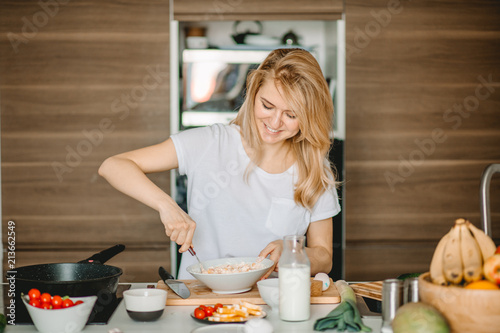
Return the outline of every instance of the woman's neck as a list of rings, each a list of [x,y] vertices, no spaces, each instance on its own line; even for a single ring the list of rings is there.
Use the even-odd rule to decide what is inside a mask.
[[[259,162],[255,159],[257,158],[255,151],[249,148],[243,139],[243,144],[248,155],[255,164],[260,168],[269,173],[274,174],[282,173],[287,170],[295,163],[296,159],[289,143],[284,141],[282,145],[268,145],[264,144],[261,148],[261,154]]]

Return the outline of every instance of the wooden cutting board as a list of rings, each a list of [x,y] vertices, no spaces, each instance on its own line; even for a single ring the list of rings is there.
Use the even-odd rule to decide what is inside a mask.
[[[227,304],[238,303],[241,301],[247,301],[256,304],[266,304],[260,296],[257,285],[254,285],[252,289],[244,293],[236,294],[215,294],[206,286],[201,282],[197,280],[179,280],[184,282],[189,289],[191,294],[189,298],[183,299],[174,293],[164,282],[160,280],[155,288],[157,288],[166,290],[168,294],[167,297],[166,305],[187,305],[214,304],[218,303]],[[321,296],[311,297],[311,304],[329,304],[340,303],[340,296],[332,281],[329,288],[323,292]]]
[[[381,301],[382,299],[382,285],[383,281],[374,281],[376,282],[361,283],[355,284],[351,284],[350,287],[354,290],[355,294],[373,299]]]

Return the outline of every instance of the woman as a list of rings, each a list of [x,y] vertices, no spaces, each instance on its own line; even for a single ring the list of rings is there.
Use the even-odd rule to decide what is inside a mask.
[[[185,268],[196,261],[186,252],[192,244],[203,260],[227,257],[254,256],[270,257],[277,264],[283,249],[283,236],[291,234],[307,235],[307,253],[311,262],[311,274],[330,271],[332,266],[332,217],[340,211],[331,166],[326,157],[331,143],[329,135],[332,127],[333,106],[327,85],[317,62],[309,52],[301,49],[279,49],[271,52],[261,65],[249,75],[247,82],[247,97],[236,118],[230,125],[215,124],[207,127],[188,130],[171,136],[168,140],[156,145],[110,157],[100,167],[99,174],[106,178],[115,188],[157,210],[171,240],[180,245],[179,251],[183,253],[178,278],[190,278]],[[178,207],[174,200],[147,178],[145,174],[169,170],[179,168],[180,174],[186,174],[188,182],[188,214]],[[279,269],[276,264],[264,277]]]

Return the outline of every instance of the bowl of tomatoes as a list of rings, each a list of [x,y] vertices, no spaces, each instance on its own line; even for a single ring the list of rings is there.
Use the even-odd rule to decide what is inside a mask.
[[[32,320],[37,330],[43,333],[74,333],[81,332],[84,328],[90,316],[92,310],[97,300],[97,296],[76,297],[72,297],[56,295],[51,295],[47,293],[41,292],[37,289],[31,289],[27,295],[22,295],[22,300],[25,305]]]

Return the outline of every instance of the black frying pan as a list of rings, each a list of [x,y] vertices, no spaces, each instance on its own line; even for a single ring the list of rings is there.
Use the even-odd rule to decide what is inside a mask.
[[[74,297],[95,295],[99,296],[103,293],[114,296],[118,286],[119,277],[123,272],[121,268],[102,264],[125,249],[125,245],[116,245],[94,255],[89,258],[76,263],[60,263],[40,264],[15,268],[16,296],[19,297],[21,293],[27,294],[31,288],[38,288],[42,293],[47,292],[53,295],[65,296],[66,295]]]

